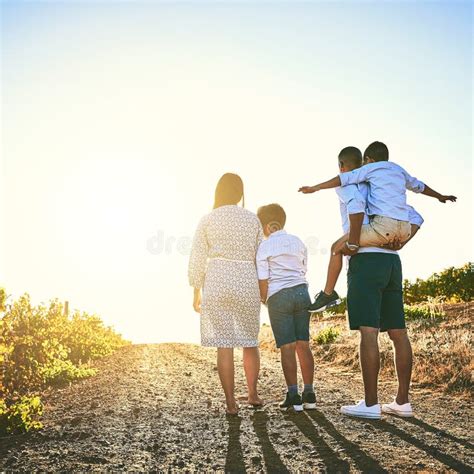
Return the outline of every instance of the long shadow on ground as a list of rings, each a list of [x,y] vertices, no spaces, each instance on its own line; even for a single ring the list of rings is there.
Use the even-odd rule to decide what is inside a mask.
[[[417,418],[404,418],[400,417],[400,419],[406,422],[410,423],[419,427],[426,431],[431,432],[439,436],[459,444],[470,450],[474,450],[474,445],[467,440],[457,437],[439,428],[437,428]]]
[[[227,416],[228,426],[228,444],[225,468],[225,473],[245,473],[246,471],[243,453],[240,441],[240,428],[242,420],[240,416]]]
[[[349,463],[341,458],[326,442],[316,428],[309,417],[304,413],[286,413],[286,419],[294,423],[297,427],[311,442],[315,448],[317,453],[317,457],[322,461],[329,472],[348,472],[350,469]]]
[[[271,473],[275,472],[282,473],[287,473],[289,472],[271,443],[267,428],[267,423],[269,419],[268,414],[262,410],[258,410],[253,414],[252,418],[254,430],[261,444],[264,461],[267,471]]]
[[[325,430],[339,445],[343,447],[347,455],[351,457],[359,470],[362,472],[369,472],[374,473],[387,472],[376,460],[369,456],[354,443],[343,436],[326,417],[323,413],[318,410],[309,410],[306,412],[308,416],[314,420],[316,424]]]
[[[410,434],[400,429],[394,425],[384,420],[372,420],[364,419],[364,423],[369,423],[377,429],[386,431],[421,450],[425,451],[430,456],[436,459],[449,468],[461,473],[473,473],[473,468],[445,453],[439,451],[437,447],[432,446],[424,442]],[[354,418],[357,422],[361,422],[361,420]]]

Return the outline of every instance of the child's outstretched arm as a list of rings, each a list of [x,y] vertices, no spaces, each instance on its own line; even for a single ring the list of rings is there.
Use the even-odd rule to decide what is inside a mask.
[[[441,203],[446,203],[446,201],[456,202],[457,198],[456,196],[450,195],[443,195],[434,190],[425,184],[424,189],[421,193],[430,197],[432,197],[438,199]]]
[[[339,176],[336,176],[336,177],[329,180],[325,182],[318,184],[314,186],[304,186],[300,188],[299,188],[298,192],[302,192],[303,194],[307,194],[316,192],[325,189],[335,188],[341,186],[341,181]]]
[[[457,197],[452,195],[443,195],[434,190],[421,181],[416,178],[411,176],[404,170],[406,181],[406,188],[416,193],[420,193],[437,199],[444,204],[446,201],[450,201],[455,202],[457,199]]]

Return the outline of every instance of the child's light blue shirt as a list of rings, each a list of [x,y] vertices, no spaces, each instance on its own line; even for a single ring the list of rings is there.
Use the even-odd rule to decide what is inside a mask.
[[[367,200],[367,212],[369,216],[376,215],[388,217],[399,220],[406,221],[410,221],[410,206],[407,205],[406,198],[406,189],[419,193],[423,192],[425,187],[424,183],[408,174],[403,168],[395,163],[386,161],[370,163],[363,166],[352,171],[340,174],[341,186],[346,186],[366,182],[370,185]]]

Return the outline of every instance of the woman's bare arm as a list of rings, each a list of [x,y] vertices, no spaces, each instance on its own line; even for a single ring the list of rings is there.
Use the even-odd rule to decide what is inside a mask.
[[[259,283],[260,295],[262,303],[265,303],[267,299],[268,291],[268,279],[264,279],[266,280],[259,280]]]

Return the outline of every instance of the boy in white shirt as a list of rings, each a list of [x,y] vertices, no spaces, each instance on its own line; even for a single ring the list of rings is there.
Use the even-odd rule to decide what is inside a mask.
[[[432,197],[436,198],[441,202],[456,201],[456,196],[442,195],[410,175],[401,166],[389,161],[389,154],[387,146],[380,142],[373,142],[366,150],[364,154],[364,166],[345,172],[330,180],[314,186],[304,186],[298,190],[306,194],[325,189],[367,183],[368,187],[367,202],[367,212],[369,220],[362,225],[359,243],[349,242],[349,237],[347,233],[335,242],[332,247],[327,279],[324,290],[319,293],[309,310],[313,312],[321,311],[340,303],[340,298],[334,289],[342,267],[342,252],[346,248],[353,253],[361,247],[383,247],[391,244],[396,241],[403,245],[407,243],[411,236],[410,212],[414,209],[406,203],[406,189]]]
[[[281,352],[281,363],[288,388],[285,401],[279,407],[285,410],[292,408],[296,411],[316,408],[316,401],[313,384],[314,372],[314,360],[309,344],[309,328],[310,316],[308,310],[311,301],[308,291],[308,284],[305,277],[307,269],[307,248],[299,238],[285,232],[286,213],[277,203],[259,207],[257,214],[261,222],[266,239],[259,246],[256,258],[257,269],[262,302],[268,306],[270,320],[277,346]],[[302,396],[298,393],[296,353],[299,359],[304,385]]]

